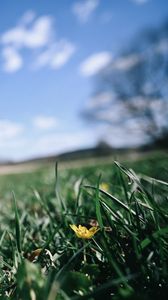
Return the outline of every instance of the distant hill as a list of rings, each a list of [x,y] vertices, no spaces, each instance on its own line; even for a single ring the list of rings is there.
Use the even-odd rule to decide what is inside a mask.
[[[18,164],[36,162],[41,162],[60,161],[64,161],[77,160],[87,158],[98,157],[109,156],[113,154],[117,151],[118,153],[118,150],[117,149],[113,149],[112,147],[105,143],[100,143],[95,147],[83,149],[79,149],[72,151],[67,152],[56,155],[47,156],[41,157],[37,157],[30,159],[24,160],[17,162],[12,161],[8,160],[0,160],[0,165],[5,165]]]
[[[11,160],[4,159],[0,159],[0,165],[4,165],[13,164],[13,161]]]
[[[46,161],[46,162],[51,161],[64,161],[77,160],[86,158],[99,157],[104,156],[111,155],[114,153],[114,149],[111,147],[107,145],[106,146],[101,144],[101,145],[99,144],[98,146],[90,148],[83,149],[79,149],[72,151],[67,152],[56,155],[41,157],[39,157],[27,160],[20,162],[21,163],[25,162],[23,163]]]
[[[113,155],[113,156],[119,154],[126,154],[131,152],[131,151],[135,152],[136,151],[144,152],[152,150],[151,147],[141,147],[136,149],[128,148],[114,148],[105,142],[101,142],[95,147],[83,149],[79,149],[72,151],[67,152],[56,155],[37,157],[30,159],[24,160],[17,162],[12,161],[10,160],[6,160],[0,159],[0,165],[18,165],[24,163],[24,164],[46,162],[53,162],[57,161],[66,162],[73,160],[77,160],[91,158],[105,157]]]

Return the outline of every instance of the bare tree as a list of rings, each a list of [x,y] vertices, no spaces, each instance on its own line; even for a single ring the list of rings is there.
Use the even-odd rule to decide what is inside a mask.
[[[91,98],[83,114],[84,118],[93,122],[100,122],[107,123],[113,128],[126,128],[135,132],[140,132],[146,142],[151,143],[160,143],[160,145],[168,145],[168,22],[158,29],[148,30],[142,33],[134,40],[130,44],[131,46],[123,51],[119,56],[114,59],[112,63],[105,68],[97,75],[95,92]]]

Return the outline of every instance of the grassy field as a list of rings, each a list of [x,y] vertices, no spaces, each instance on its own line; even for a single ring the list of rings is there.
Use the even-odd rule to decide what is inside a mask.
[[[89,299],[134,299],[138,300],[153,299],[167,299],[168,287],[168,211],[167,207],[168,175],[168,156],[164,153],[158,153],[137,161],[114,162],[93,166],[60,170],[56,166],[42,167],[30,173],[0,176],[0,299],[46,300]]]

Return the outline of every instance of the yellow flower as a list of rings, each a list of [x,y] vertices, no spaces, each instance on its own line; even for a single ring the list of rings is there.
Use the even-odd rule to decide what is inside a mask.
[[[88,229],[84,226],[79,225],[78,227],[75,225],[70,225],[71,229],[75,232],[78,238],[87,239],[91,239],[99,229],[97,226],[92,227],[89,229]]]
[[[105,191],[107,192],[109,189],[109,185],[106,183],[104,182],[100,184],[100,188]]]

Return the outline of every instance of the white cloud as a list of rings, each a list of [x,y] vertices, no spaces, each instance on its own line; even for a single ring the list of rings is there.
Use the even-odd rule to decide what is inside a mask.
[[[58,120],[54,117],[48,116],[36,116],[33,121],[34,126],[38,128],[38,129],[42,129],[46,130],[55,128],[58,124]]]
[[[83,62],[81,63],[80,68],[80,73],[84,76],[90,76],[94,75],[104,68],[105,67],[111,62],[112,58],[112,56],[110,52],[99,52],[101,53],[97,53],[90,56]]]
[[[63,152],[72,151],[80,148],[84,148],[93,146],[96,142],[98,135],[98,131],[97,133],[93,130],[88,129],[90,130],[82,130],[79,132],[64,132],[56,134],[56,133],[44,135],[36,140],[36,143],[33,143],[33,155],[39,155],[39,156],[43,155],[47,155],[58,154]]]
[[[111,105],[111,107],[105,108],[96,112],[95,114],[96,120],[97,120],[113,124],[115,125],[116,124],[121,123],[121,120],[125,117],[126,111],[126,110],[122,105],[116,104],[115,105]]]
[[[17,26],[10,29],[2,34],[0,41],[3,46],[2,52],[2,56],[4,60],[4,65],[3,69],[7,72],[15,72],[22,68],[23,64],[23,58],[20,53],[22,49],[26,48],[31,49],[37,48],[41,48],[47,45],[52,42],[53,30],[53,20],[51,16],[44,16],[34,19],[35,15],[33,11],[27,11],[20,20]]]
[[[5,71],[10,73],[15,72],[22,68],[23,62],[23,60],[19,53],[14,48],[10,47],[5,47],[2,51],[2,55],[4,59],[4,63],[3,67],[4,71]]]
[[[20,19],[18,23],[15,27],[11,28],[2,34],[0,41],[3,47],[2,50],[2,56],[4,59],[4,71],[9,72],[14,72],[20,69],[23,65],[23,60],[24,58],[22,50],[27,49],[32,50],[36,49],[39,51],[33,52],[33,58],[34,62],[31,64],[36,68],[44,66],[49,66],[50,68],[57,69],[61,67],[66,64],[73,54],[76,49],[75,45],[69,41],[65,39],[55,39],[54,34],[54,24],[52,16],[45,15],[37,18],[33,11],[27,11]]]
[[[21,18],[20,22],[19,23],[23,25],[25,25],[30,24],[33,20],[34,22],[35,16],[36,16],[34,11],[30,10],[28,12],[27,10]]]
[[[105,133],[103,137],[111,146],[115,148],[115,147],[119,148],[120,147],[136,147],[140,145],[142,145],[142,141],[143,141],[144,145],[147,141],[146,137],[145,139],[143,133],[138,131],[135,124],[135,128],[129,128],[130,126],[130,123],[128,127],[114,127],[112,128],[111,126],[107,127]],[[132,124],[131,124],[132,127],[134,125]]]
[[[9,139],[17,137],[21,134],[19,133],[22,133],[24,129],[22,125],[11,121],[9,120],[0,120],[0,138],[1,142],[4,141],[11,140]]]
[[[43,16],[38,18],[37,18],[31,26],[25,26],[28,24],[22,24],[10,29],[3,34],[1,38],[1,42],[5,45],[11,45],[16,48],[24,48],[22,47],[29,48],[36,48],[41,47],[47,45],[47,43],[51,41],[53,28],[53,22],[52,17],[48,16]]]
[[[163,39],[160,41],[159,42],[155,49],[157,51],[155,52],[162,53],[166,53],[167,55],[168,49],[168,39],[164,38],[166,39]]]
[[[57,69],[61,67],[66,64],[71,57],[74,53],[76,49],[75,50],[75,45],[70,42],[65,40],[62,40],[58,42],[53,44],[46,50],[40,54],[37,58],[36,62],[35,67],[40,67],[47,66],[47,65],[54,69]]]
[[[98,6],[99,4],[99,0],[87,0],[83,1],[79,1],[74,4],[72,8],[73,13],[74,13],[80,22],[84,23],[88,21],[91,15],[95,10]]]
[[[135,54],[133,54],[123,57],[121,57],[115,60],[112,65],[112,68],[115,69],[122,71],[124,71],[130,69],[140,62],[141,58],[139,55]]]
[[[7,141],[0,144],[1,157],[5,157],[11,159],[15,159],[19,160],[33,157],[37,157],[50,155],[54,155],[69,151],[71,151],[82,148],[91,147],[95,145],[98,138],[99,132],[94,131],[89,128],[89,130],[85,130],[83,129],[79,131],[71,132],[49,133],[34,137],[29,137],[25,135],[23,139],[19,137],[14,139],[10,139]]]
[[[89,102],[87,106],[87,109],[90,109],[101,108],[101,106],[108,105],[111,101],[114,95],[110,92],[101,92],[103,93],[99,93],[99,94],[92,97],[91,97]]]

